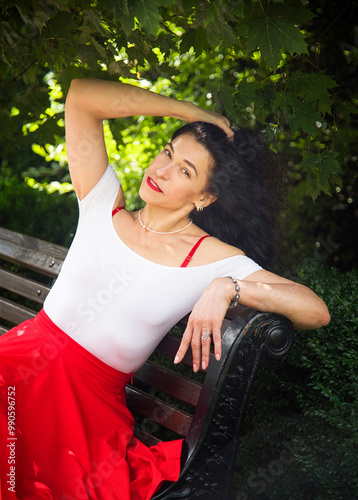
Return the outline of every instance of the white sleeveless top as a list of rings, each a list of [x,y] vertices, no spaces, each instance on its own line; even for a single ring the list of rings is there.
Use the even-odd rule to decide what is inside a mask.
[[[79,204],[80,213],[77,231],[60,273],[44,303],[44,310],[55,324],[87,350],[109,365],[125,373],[135,372],[146,360],[171,327],[192,310],[193,306],[213,279],[229,275],[242,279],[262,268],[248,257],[240,255],[230,257],[210,264],[194,267],[172,267],[155,263],[137,254],[123,243],[116,232],[112,220],[112,210],[120,185],[116,174],[109,164],[101,179]]]

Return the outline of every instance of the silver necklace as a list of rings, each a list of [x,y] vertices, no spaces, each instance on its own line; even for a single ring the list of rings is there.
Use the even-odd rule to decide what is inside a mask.
[[[178,230],[166,232],[156,231],[149,228],[142,222],[141,217],[141,213],[142,209],[140,209],[138,214],[139,220],[140,225],[145,229],[153,233],[160,234],[173,234],[182,231],[191,225],[193,221],[192,220],[184,227]]]

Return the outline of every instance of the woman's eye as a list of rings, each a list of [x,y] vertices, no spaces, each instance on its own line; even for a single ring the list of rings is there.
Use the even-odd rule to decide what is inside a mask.
[[[163,151],[166,156],[170,159],[172,159],[172,155],[170,150],[168,148],[164,148]],[[181,170],[185,176],[190,177],[190,173],[186,168],[182,168]]]

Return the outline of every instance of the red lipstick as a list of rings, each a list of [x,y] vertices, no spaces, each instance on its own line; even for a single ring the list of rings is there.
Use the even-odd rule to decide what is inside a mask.
[[[163,193],[162,191],[152,178],[148,176],[147,181],[148,186],[154,190],[158,192]]]

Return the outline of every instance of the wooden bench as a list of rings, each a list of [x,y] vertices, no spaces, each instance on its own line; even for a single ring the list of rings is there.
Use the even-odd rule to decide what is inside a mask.
[[[174,365],[172,361],[180,341],[175,329],[182,329],[183,321],[164,338],[149,361],[135,374],[133,384],[127,387],[128,406],[136,417],[137,426],[136,435],[149,445],[156,443],[160,439],[185,438],[181,475],[177,483],[167,483],[152,499],[187,499],[224,500],[230,497],[231,478],[234,466],[240,428],[250,391],[263,355],[277,360],[289,351],[293,340],[293,330],[290,321],[278,315],[259,312],[238,305],[234,310],[229,310],[222,329],[222,357],[220,361],[212,360],[207,371],[203,371],[193,374],[191,367],[191,354],[187,354],[181,365]],[[41,307],[53,280],[57,275],[67,252],[66,248],[32,237],[0,228],[0,304],[0,335],[13,325],[33,317]]]

